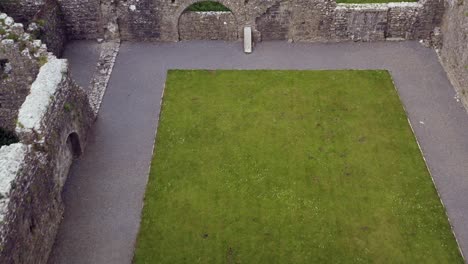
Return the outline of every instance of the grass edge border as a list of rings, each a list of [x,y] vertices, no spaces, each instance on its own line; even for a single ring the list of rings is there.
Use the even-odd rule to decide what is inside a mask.
[[[138,243],[138,238],[140,234],[141,230],[141,224],[143,216],[144,208],[144,202],[146,195],[146,189],[148,185],[150,172],[151,172],[151,168],[153,164],[153,159],[155,152],[155,148],[157,139],[157,135],[159,126],[159,122],[161,117],[162,112],[163,100],[166,87],[166,80],[165,80],[163,84],[162,92],[160,98],[160,103],[159,112],[157,116],[156,128],[154,134],[151,155],[151,157],[147,171],[147,177],[146,181],[143,195],[141,203],[141,210],[138,225],[138,230],[134,239],[133,248],[133,252],[131,264],[135,262],[135,254],[137,249]],[[168,72],[172,69],[168,69],[166,72],[166,78],[167,80],[167,76]]]
[[[409,116],[409,114],[397,88],[396,84],[390,71],[385,69],[388,73],[392,82],[394,88],[401,103],[402,108],[405,113],[407,121],[412,132],[412,133],[422,157],[426,168],[429,174],[438,197],[440,202],[444,209],[445,216],[449,223],[452,234],[455,239],[458,249],[463,261],[466,263],[467,261],[464,255],[458,239],[455,233],[453,224],[452,223],[447,211],[447,208],[441,197],[439,190],[435,181],[431,170],[428,164],[424,153],[417,137]]]

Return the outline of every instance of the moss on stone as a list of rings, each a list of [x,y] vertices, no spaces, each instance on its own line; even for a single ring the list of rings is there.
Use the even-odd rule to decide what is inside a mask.
[[[188,11],[208,12],[211,11],[231,11],[231,10],[220,3],[211,1],[201,1],[203,2],[198,2],[190,6],[187,10]]]

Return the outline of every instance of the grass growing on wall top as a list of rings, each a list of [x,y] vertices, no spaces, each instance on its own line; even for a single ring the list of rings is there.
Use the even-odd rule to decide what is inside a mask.
[[[219,2],[207,1],[201,1],[203,2],[199,2],[195,3],[188,8],[187,11],[197,11],[201,12],[216,11],[227,11],[225,12],[232,11],[220,3]]]
[[[178,71],[168,73],[156,143],[145,197],[140,230],[134,259],[136,263],[463,263],[444,211],[423,160],[388,72],[380,71]]]

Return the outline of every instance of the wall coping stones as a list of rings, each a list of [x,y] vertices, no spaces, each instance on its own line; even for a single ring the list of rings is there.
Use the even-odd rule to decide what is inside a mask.
[[[38,75],[36,79],[32,84],[30,93],[27,97],[21,108],[19,109],[18,120],[16,131],[17,133],[34,132],[41,132],[41,122],[44,116],[45,115],[54,95],[67,71],[68,67],[67,61],[63,59],[58,59],[53,56],[49,56],[47,63],[41,67]]]
[[[186,11],[189,12],[193,12],[198,14],[207,15],[219,15],[229,13],[233,13],[230,11]]]
[[[347,9],[352,10],[385,10],[391,8],[422,8],[423,4],[419,2],[393,2],[389,3],[367,4],[353,4],[341,3],[337,4],[336,9],[339,10]]]
[[[419,2],[391,2],[386,4],[391,8],[398,7],[414,7],[416,8],[423,7],[423,4]]]
[[[12,183],[16,177],[20,169],[24,163],[24,159],[27,152],[28,147],[22,143],[17,143],[6,146],[2,146],[0,149],[0,221],[1,223],[4,219],[6,213],[9,201],[9,194],[12,187]]]
[[[389,8],[388,4],[351,4],[339,3],[341,4],[337,4],[336,9],[340,10],[341,9],[360,10],[367,10],[371,9],[380,10],[385,10]]]

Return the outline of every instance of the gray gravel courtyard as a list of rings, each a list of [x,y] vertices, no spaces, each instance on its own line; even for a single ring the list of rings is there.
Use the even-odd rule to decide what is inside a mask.
[[[143,198],[151,160],[160,107],[161,96],[167,69],[388,69],[391,73],[446,209],[463,254],[468,255],[468,115],[455,97],[455,93],[433,50],[414,42],[304,44],[281,42],[265,42],[258,44],[251,55],[243,54],[240,41],[232,43],[209,41],[171,43],[134,43],[126,42],[122,44],[97,121],[92,129],[84,155],[74,163],[63,193],[66,207],[65,213],[49,263],[93,263],[106,264],[131,263],[139,224]],[[87,83],[94,68],[90,66],[97,55],[95,42],[73,42],[72,47],[80,47],[80,52],[66,52],[65,56],[70,59],[72,71],[80,84]]]

